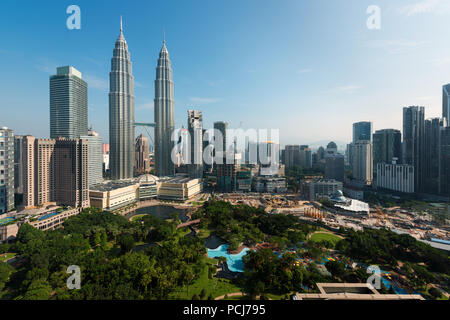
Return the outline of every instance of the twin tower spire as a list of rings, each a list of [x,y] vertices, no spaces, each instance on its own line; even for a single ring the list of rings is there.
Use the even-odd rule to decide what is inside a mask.
[[[110,167],[111,179],[116,180],[133,178],[135,157],[134,146],[135,135],[134,131],[135,115],[134,78],[132,74],[132,64],[126,41],[123,32],[123,20],[120,16],[120,33],[116,43],[111,61],[109,105],[109,130],[110,152]],[[163,46],[160,53],[156,70],[154,110],[155,132],[155,158],[156,176],[169,176],[174,174],[174,167],[171,157],[172,146],[171,135],[174,129],[174,87],[171,63],[165,42],[165,31],[163,37]]]

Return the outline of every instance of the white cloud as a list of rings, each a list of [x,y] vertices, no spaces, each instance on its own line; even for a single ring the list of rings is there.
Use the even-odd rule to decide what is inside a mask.
[[[332,91],[337,92],[344,92],[351,93],[362,88],[361,86],[355,85],[344,85],[346,86],[341,86],[333,89]]]
[[[55,74],[57,69],[58,65],[52,61],[51,61],[47,59],[39,59],[37,64],[34,66],[37,70],[50,74]]]
[[[431,41],[424,41],[404,40],[373,40],[365,42],[366,47],[374,49],[385,49],[391,54],[395,54],[400,53],[423,46]]]
[[[154,101],[149,101],[149,102],[142,104],[136,107],[136,110],[146,110],[153,109],[154,107]]]
[[[83,74],[82,76],[84,81],[86,81],[89,87],[101,90],[107,90],[108,88],[108,81],[102,78],[89,74]]]
[[[298,70],[298,72],[299,74],[308,73],[312,71],[311,69],[305,68],[306,69],[302,69]]]
[[[209,98],[195,97],[191,97],[190,96],[189,101],[198,104],[208,104],[215,103],[221,100],[217,98]]]
[[[441,14],[450,13],[450,3],[446,0],[423,0],[418,2],[417,2],[400,8],[400,13],[409,16],[413,16],[415,15],[428,13],[435,14]]]
[[[438,67],[442,67],[445,66],[450,65],[450,57],[440,57],[442,58],[437,58],[433,60],[434,65]]]

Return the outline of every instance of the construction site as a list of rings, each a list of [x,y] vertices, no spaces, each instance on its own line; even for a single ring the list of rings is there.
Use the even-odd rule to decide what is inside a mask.
[[[433,221],[432,215],[425,212],[420,213],[404,209],[398,207],[392,208],[370,207],[366,204],[368,210],[352,209],[356,206],[350,206],[346,207],[336,203],[334,207],[327,207],[316,201],[308,201],[298,200],[295,194],[289,194],[277,195],[253,193],[247,193],[245,194],[220,194],[216,195],[216,199],[226,201],[236,205],[243,204],[262,209],[269,213],[276,214],[292,214],[306,221],[313,222],[319,222],[328,227],[334,229],[338,229],[342,227],[346,229],[362,230],[366,228],[374,229],[385,228],[395,232],[408,234],[419,240],[426,242],[433,246],[444,249],[450,250],[450,245],[440,244],[436,244],[432,239],[442,239],[444,242],[450,240],[450,224],[438,225]]]

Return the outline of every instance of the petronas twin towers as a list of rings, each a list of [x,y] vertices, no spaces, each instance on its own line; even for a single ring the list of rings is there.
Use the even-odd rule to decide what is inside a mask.
[[[115,45],[111,62],[109,103],[110,135],[110,173],[113,180],[133,178],[134,152],[134,125],[135,121],[134,106],[134,79],[132,73],[132,64],[126,41],[123,34],[122,21],[121,23],[120,33]],[[155,157],[156,175],[161,176],[174,175],[174,166],[171,158],[172,146],[171,135],[174,129],[174,87],[171,64],[166,46],[164,41],[159,57],[156,72],[154,108],[155,132]]]

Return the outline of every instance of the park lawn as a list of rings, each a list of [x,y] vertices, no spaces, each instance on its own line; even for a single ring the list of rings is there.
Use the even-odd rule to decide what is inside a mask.
[[[339,240],[340,242],[341,238],[335,235],[330,233],[321,232],[317,232],[313,234],[312,233],[310,240],[316,242],[325,241],[329,241],[334,243],[335,245]]]
[[[200,238],[204,238],[202,239],[209,237],[211,233],[211,231],[207,229],[202,228],[198,230],[197,236]]]
[[[16,256],[17,253],[6,253],[4,254],[0,254],[0,261],[5,262],[10,259]]]
[[[140,218],[144,217],[145,216],[149,214],[139,214],[134,216],[131,218],[131,221],[135,221],[139,219]]]
[[[191,300],[194,294],[200,295],[201,290],[205,288],[206,294],[206,298],[211,295],[215,298],[227,294],[241,291],[241,288],[233,284],[228,280],[224,279],[220,279],[213,277],[213,279],[208,278],[208,266],[217,262],[215,259],[205,258],[206,264],[198,279],[194,283],[189,286],[189,293],[187,293],[187,288],[184,286],[170,295],[169,298],[179,300]]]

